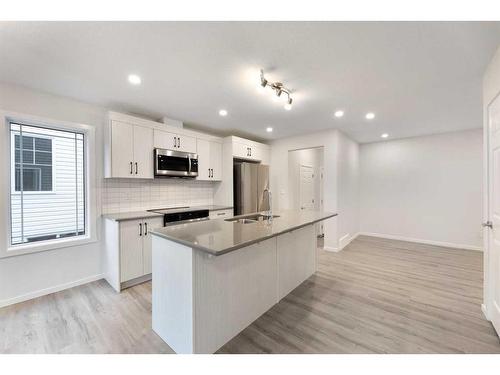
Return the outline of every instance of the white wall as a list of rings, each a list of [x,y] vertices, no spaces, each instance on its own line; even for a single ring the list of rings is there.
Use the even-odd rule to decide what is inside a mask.
[[[361,205],[361,232],[366,233],[392,236],[459,247],[479,249],[481,245],[482,187],[482,129],[419,137],[360,145],[361,171],[360,189]]]
[[[360,228],[359,207],[360,162],[359,159],[359,145],[339,131],[337,151],[338,181],[338,210],[340,219],[338,223],[339,243],[339,248],[342,249],[357,236]]]
[[[99,241],[89,244],[0,259],[0,306],[22,300],[70,285],[101,278],[100,246]],[[104,109],[65,98],[39,93],[16,86],[0,84],[0,110],[42,117],[56,120],[87,124],[96,127],[96,160],[102,160],[102,129],[105,113]],[[100,207],[100,180],[102,176],[102,163],[97,163],[97,180],[90,182],[97,193],[98,207]],[[0,192],[2,199],[0,206],[3,218],[6,211],[5,202],[3,202],[4,192]],[[4,246],[6,242],[2,237],[0,246]],[[1,226],[5,227],[7,223],[1,221]]]
[[[271,146],[271,185],[275,198],[273,204],[273,209],[290,209],[290,189],[288,175],[288,165],[289,151],[307,148],[323,147],[324,153],[324,210],[328,212],[338,212],[339,216],[325,221],[324,229],[325,239],[325,248],[331,250],[339,250],[343,244],[339,244],[339,239],[345,237],[346,234],[356,234],[358,225],[350,220],[351,214],[354,218],[358,209],[356,205],[344,205],[340,212],[338,202],[339,196],[350,196],[346,190],[351,186],[358,186],[357,174],[349,172],[357,169],[357,158],[349,157],[344,157],[343,153],[347,150],[354,153],[354,142],[337,130],[333,129],[320,132],[306,134],[274,141]],[[345,179],[347,175],[349,182],[341,185],[337,184],[340,178]],[[343,222],[345,216],[347,220]]]

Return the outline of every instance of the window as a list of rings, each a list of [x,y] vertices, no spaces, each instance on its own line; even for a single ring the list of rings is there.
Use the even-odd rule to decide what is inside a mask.
[[[11,192],[10,196],[11,218],[11,244],[16,245],[39,241],[58,239],[86,235],[86,229],[85,202],[86,198],[84,145],[85,137],[83,133],[71,131],[65,131],[15,122],[10,122],[11,150]]]
[[[14,135],[15,145],[15,191],[21,191],[21,168],[23,171],[23,191],[52,191],[52,138],[46,138],[34,137],[22,135]],[[23,151],[21,155],[21,143]]]

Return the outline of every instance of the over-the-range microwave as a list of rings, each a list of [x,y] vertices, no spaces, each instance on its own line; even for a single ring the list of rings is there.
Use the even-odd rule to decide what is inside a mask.
[[[198,176],[198,155],[194,153],[190,153],[156,148],[154,151],[154,159],[155,177],[184,177],[193,178]]]

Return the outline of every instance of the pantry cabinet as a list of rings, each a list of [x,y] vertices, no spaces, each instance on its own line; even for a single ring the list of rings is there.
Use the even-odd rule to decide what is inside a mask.
[[[199,173],[197,179],[197,180],[216,181],[220,181],[222,178],[222,142],[212,141],[201,139],[197,140],[198,168]]]

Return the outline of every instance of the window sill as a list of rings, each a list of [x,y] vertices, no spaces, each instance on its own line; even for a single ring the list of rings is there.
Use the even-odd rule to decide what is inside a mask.
[[[97,239],[90,236],[83,236],[76,238],[64,239],[60,239],[44,241],[39,243],[32,243],[12,246],[8,247],[6,253],[0,254],[0,258],[3,258],[28,254],[65,248],[80,246],[88,244],[97,243]]]

